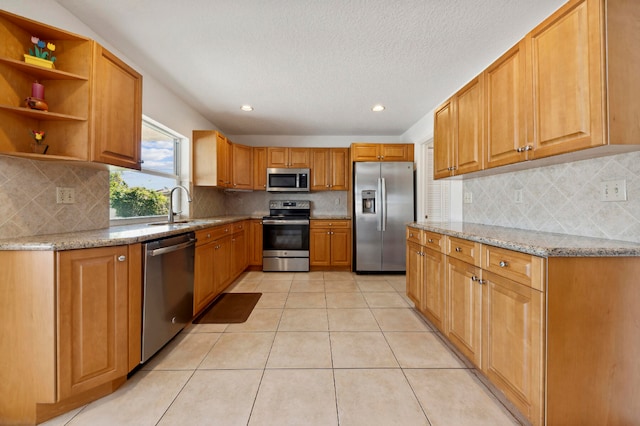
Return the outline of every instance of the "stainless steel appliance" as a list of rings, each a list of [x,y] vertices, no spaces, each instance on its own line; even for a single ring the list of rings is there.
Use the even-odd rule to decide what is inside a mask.
[[[414,183],[413,162],[356,162],[354,166],[354,191],[353,195],[355,218],[354,234],[355,250],[355,272],[382,272],[405,271],[405,224],[415,220],[414,207]]]
[[[299,271],[304,272],[309,271],[309,234],[310,200],[275,200],[269,202],[270,215],[263,217],[263,271]]]
[[[194,231],[179,235],[146,242],[143,246],[144,264],[142,342],[142,362],[145,362],[178,333],[192,318],[193,306],[194,259],[196,238]]]
[[[266,190],[270,192],[310,192],[310,169],[306,168],[293,169],[281,168],[267,168],[267,185]]]

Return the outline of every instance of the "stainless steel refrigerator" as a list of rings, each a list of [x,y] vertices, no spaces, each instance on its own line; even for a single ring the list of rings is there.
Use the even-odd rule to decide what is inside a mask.
[[[405,224],[415,220],[414,205],[414,181],[413,162],[355,162],[354,167],[354,191],[353,198],[355,223],[354,230],[355,252],[355,272],[388,272],[405,271]]]

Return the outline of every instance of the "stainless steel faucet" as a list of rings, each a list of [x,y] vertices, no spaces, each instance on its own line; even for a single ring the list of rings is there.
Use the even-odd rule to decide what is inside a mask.
[[[174,223],[174,215],[179,213],[180,215],[181,211],[176,213],[173,212],[173,194],[176,189],[181,189],[185,191],[187,195],[188,199],[188,202],[191,203],[192,199],[189,190],[185,187],[181,185],[178,185],[171,189],[169,197],[168,223]]]

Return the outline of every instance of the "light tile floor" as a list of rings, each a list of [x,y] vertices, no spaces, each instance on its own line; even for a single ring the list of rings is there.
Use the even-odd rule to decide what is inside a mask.
[[[345,272],[281,273],[247,272],[227,290],[233,292],[263,292],[262,297],[246,323],[240,324],[199,324],[188,327],[137,372],[115,393],[50,421],[45,425],[343,425],[511,425],[519,423],[447,346],[422,318],[413,311],[411,303],[405,296],[405,277],[394,275],[375,276],[357,275]]]

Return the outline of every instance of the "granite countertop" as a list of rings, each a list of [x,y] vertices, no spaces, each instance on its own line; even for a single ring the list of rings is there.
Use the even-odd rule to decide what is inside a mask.
[[[312,220],[351,220],[351,216],[341,215],[314,215],[309,218]]]
[[[199,219],[191,219],[186,223],[181,223],[158,225],[150,225],[146,223],[130,225],[114,226],[96,230],[33,236],[14,238],[0,239],[0,250],[26,250],[55,251],[131,244],[183,233],[244,220],[251,218],[247,216],[225,216]]]
[[[534,231],[512,228],[459,222],[451,223],[441,223],[411,222],[408,226],[490,245],[543,257],[603,257],[640,256],[640,243],[622,241]]]

